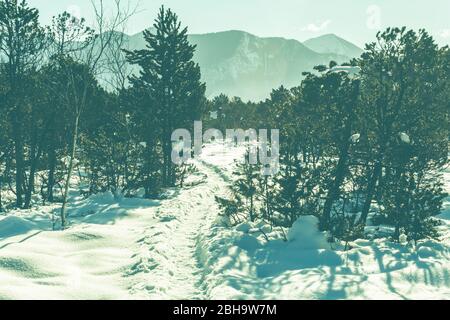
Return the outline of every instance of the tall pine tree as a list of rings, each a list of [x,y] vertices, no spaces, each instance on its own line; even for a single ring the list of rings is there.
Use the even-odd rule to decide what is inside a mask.
[[[176,171],[171,161],[172,145],[171,136],[173,131],[178,128],[190,128],[195,119],[199,119],[204,101],[205,86],[200,80],[201,76],[199,66],[192,61],[196,47],[188,43],[187,28],[182,28],[177,16],[172,10],[161,7],[158,17],[154,24],[154,33],[151,29],[144,31],[144,37],[147,44],[144,50],[126,51],[128,61],[139,66],[141,70],[138,76],[131,77],[130,81],[133,87],[142,88],[147,92],[149,97],[148,106],[148,117],[157,118],[157,121],[150,121],[158,128],[148,128],[149,131],[160,131],[159,141],[162,151],[162,181],[164,186],[174,186],[177,180]],[[153,134],[148,132],[149,137]]]

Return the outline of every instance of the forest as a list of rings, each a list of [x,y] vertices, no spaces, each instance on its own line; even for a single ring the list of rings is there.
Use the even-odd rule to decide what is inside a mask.
[[[72,188],[84,199],[110,191],[116,197],[161,200],[166,189],[184,188],[185,181],[200,170],[193,164],[174,165],[171,159],[173,144],[171,133],[178,128],[192,129],[195,121],[203,120],[205,129],[280,129],[279,172],[275,175],[262,175],[263,165],[238,162],[233,171],[226,195],[216,195],[215,200],[220,210],[214,214],[226,218],[228,228],[245,223],[261,222],[271,227],[261,233],[290,229],[301,216],[317,217],[319,232],[327,232],[327,242],[346,244],[367,237],[366,226],[390,226],[390,233],[374,237],[386,237],[397,243],[417,242],[424,239],[440,239],[439,226],[443,223],[435,217],[440,214],[447,196],[443,174],[449,164],[450,48],[439,46],[426,30],[411,30],[405,27],[394,27],[378,32],[371,43],[366,44],[362,55],[341,65],[333,61],[298,75],[298,86],[274,88],[265,101],[244,101],[240,98],[226,96],[206,97],[200,67],[193,59],[196,47],[188,42],[187,29],[172,10],[162,6],[152,28],[144,32],[146,49],[129,50],[120,31],[133,14],[133,10],[124,11],[119,0],[115,0],[117,15],[107,16],[102,6],[96,7],[96,29],[65,11],[54,17],[51,25],[40,25],[39,11],[21,0],[0,0],[0,213],[58,204],[58,211],[52,215],[52,230],[70,230],[70,217],[67,213]]]

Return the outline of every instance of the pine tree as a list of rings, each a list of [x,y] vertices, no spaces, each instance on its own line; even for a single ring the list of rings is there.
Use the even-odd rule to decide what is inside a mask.
[[[256,215],[257,211],[256,204],[257,187],[258,179],[261,173],[260,165],[250,163],[250,151],[248,148],[245,156],[245,160],[241,163],[237,163],[236,170],[232,173],[236,178],[232,187],[232,191],[236,198],[242,199],[243,204],[242,211],[246,212],[249,220],[253,222],[255,221],[257,217]]]
[[[275,218],[275,225],[289,227],[293,225],[301,213],[301,199],[303,195],[303,191],[300,187],[300,179],[302,179],[302,169],[300,165],[296,165],[290,162],[289,164],[286,164],[280,175],[276,178],[277,186],[277,190],[274,201],[275,211],[280,215]]]
[[[132,85],[147,91],[151,102],[148,106],[154,108],[151,116],[158,118],[157,126],[160,131],[159,140],[162,150],[162,178],[164,186],[174,186],[177,180],[176,173],[171,160],[172,145],[171,134],[176,128],[190,128],[195,119],[200,119],[204,101],[205,85],[200,82],[200,67],[192,61],[196,46],[188,44],[187,28],[182,29],[177,15],[170,10],[161,7],[158,17],[154,23],[155,33],[150,30],[144,31],[144,38],[147,44],[147,49],[126,52],[128,61],[139,66],[141,70],[139,76],[133,76],[130,80]]]
[[[359,139],[359,135],[356,135],[358,116],[358,103],[360,80],[351,76],[346,72],[334,72],[333,69],[335,63],[331,62],[329,67],[321,66],[315,68],[322,71],[319,75],[308,74],[302,85],[302,95],[299,103],[310,113],[309,117],[317,114],[316,119],[321,130],[316,133],[320,137],[317,146],[326,151],[326,155],[328,159],[336,159],[336,161],[329,161],[333,171],[329,178],[329,184],[324,187],[327,191],[322,213],[320,217],[320,225],[321,229],[326,230],[330,228],[333,206],[341,196],[341,189],[345,181],[349,177],[351,160],[350,155],[350,149]],[[305,152],[304,161],[308,160]],[[353,138],[358,136],[358,140]]]
[[[4,211],[3,197],[2,199],[3,192],[3,188],[8,181],[7,165],[6,164],[9,158],[11,158],[8,150],[12,148],[10,147],[9,134],[9,125],[7,119],[7,112],[6,107],[2,102],[0,105],[0,212]],[[5,77],[6,79],[5,69],[6,69],[4,65],[0,63],[0,101],[5,101],[7,89],[5,85],[6,84]]]
[[[45,45],[45,36],[43,30],[38,23],[39,15],[37,10],[29,7],[25,0],[20,1],[16,0],[5,0],[0,2],[0,54],[5,56],[7,60],[5,74],[8,85],[5,100],[8,107],[8,115],[11,123],[12,137],[14,142],[16,207],[22,207],[24,203],[24,196],[26,184],[25,177],[26,164],[25,153],[25,136],[26,134],[23,120],[26,114],[25,107],[27,103],[23,99],[27,97],[26,93],[28,72],[38,65],[39,61],[39,56]]]
[[[157,114],[157,106],[151,96],[148,88],[140,86],[141,82],[136,82],[133,86],[120,93],[120,100],[128,115],[129,127],[129,132],[136,140],[130,150],[134,150],[139,161],[136,161],[137,168],[136,169],[137,175],[134,180],[134,187],[142,187],[145,191],[145,198],[153,198],[157,196],[161,189],[164,187],[162,179],[162,166],[161,145],[159,139],[162,133],[160,125],[159,118],[154,114]]]
[[[259,175],[257,179],[258,181],[257,195],[257,199],[261,202],[260,208],[260,212],[259,216],[265,221],[269,223],[272,226],[274,226],[275,197],[274,189],[276,185],[273,176],[265,175]]]
[[[236,223],[243,221],[241,220],[254,222],[257,218],[258,208],[257,203],[258,181],[261,174],[261,165],[250,163],[250,149],[247,148],[244,161],[236,161],[236,169],[233,171],[234,181],[229,190],[231,195],[228,200],[227,198],[216,197],[216,201],[219,205],[219,208],[223,210],[225,215],[231,219]]]
[[[390,174],[394,171],[393,177],[402,178],[407,172],[400,172],[396,167],[410,165],[414,158],[402,159],[403,164],[398,164],[399,158],[394,155],[401,148],[402,142],[399,137],[407,137],[415,142],[415,153],[423,162],[417,169],[427,167],[427,163],[435,162],[441,164],[447,160],[447,134],[444,130],[446,118],[446,106],[442,104],[442,97],[448,95],[443,88],[445,81],[440,70],[441,66],[440,53],[432,38],[423,29],[416,33],[405,28],[388,28],[385,32],[377,34],[378,44],[373,43],[366,46],[366,51],[360,60],[362,84],[362,101],[367,123],[367,145],[368,159],[375,159],[370,164],[372,169],[367,179],[366,199],[362,211],[361,222],[365,224],[373,200],[379,187],[378,193],[383,193],[381,189],[385,184],[383,172]],[[397,165],[393,169],[389,163],[396,158]]]
[[[238,224],[239,223],[243,221],[240,217],[242,208],[242,200],[240,197],[236,196],[234,198],[230,199],[215,196],[215,199],[217,203],[219,208],[228,219],[230,220],[232,225]]]

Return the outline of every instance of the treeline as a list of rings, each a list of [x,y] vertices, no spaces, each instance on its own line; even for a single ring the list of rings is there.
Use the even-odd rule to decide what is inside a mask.
[[[39,24],[39,12],[24,1],[0,0],[0,210],[12,208],[29,208],[35,203],[62,202],[60,222],[62,228],[66,226],[66,208],[71,187],[80,186],[80,193],[86,195],[109,190],[117,194],[131,196],[141,189],[145,189],[145,197],[155,197],[162,188],[175,186],[189,170],[173,166],[171,160],[171,133],[176,128],[189,128],[195,119],[199,119],[205,102],[205,85],[200,82],[200,68],[192,60],[195,47],[187,42],[187,29],[183,28],[173,12],[162,7],[154,25],[156,32],[145,31],[146,49],[137,51],[126,51],[127,45],[120,30],[132,15],[132,11],[121,11],[126,6],[115,0],[115,16],[106,17],[102,6],[94,7],[96,31],[87,26],[84,19],[78,19],[65,12],[53,18],[53,24],[44,27]],[[141,71],[133,75],[130,65]]]
[[[280,128],[280,173],[275,176],[261,176],[260,165],[238,164],[230,197],[217,199],[226,214],[235,222],[263,220],[273,226],[289,227],[302,215],[315,215],[320,219],[320,229],[330,231],[333,238],[348,241],[363,236],[365,225],[392,225],[394,239],[405,238],[412,240],[438,236],[435,226],[439,223],[432,217],[440,213],[444,196],[441,172],[448,162],[450,84],[449,78],[450,54],[448,47],[439,48],[426,30],[409,31],[404,28],[391,28],[377,34],[376,42],[367,45],[361,57],[352,61],[346,66],[338,66],[333,61],[327,66],[317,66],[313,72],[304,74],[305,78],[299,87],[289,90],[282,87],[272,92],[270,99],[260,103],[244,103],[239,98],[215,97],[208,106],[214,118],[209,121],[212,127]]]

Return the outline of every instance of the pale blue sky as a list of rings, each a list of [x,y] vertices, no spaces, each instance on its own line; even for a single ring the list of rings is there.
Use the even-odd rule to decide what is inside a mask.
[[[180,17],[184,25],[188,25],[190,33],[203,33],[221,31],[233,29],[242,30],[261,36],[277,36],[296,39],[302,41],[306,39],[328,33],[334,33],[362,47],[364,43],[373,40],[377,29],[389,26],[406,26],[414,29],[425,28],[434,36],[440,44],[450,44],[450,0],[444,0],[139,0],[129,0],[133,4],[140,2],[140,12],[129,22],[128,33],[134,34],[152,25],[158,9],[162,4],[173,9]],[[52,16],[66,10],[80,14],[88,19],[92,16],[90,0],[29,0],[30,4],[40,10],[42,23],[48,23]],[[112,0],[104,0],[105,4],[112,3]]]

